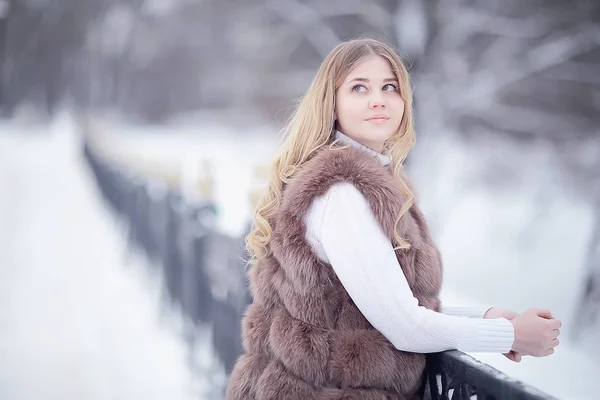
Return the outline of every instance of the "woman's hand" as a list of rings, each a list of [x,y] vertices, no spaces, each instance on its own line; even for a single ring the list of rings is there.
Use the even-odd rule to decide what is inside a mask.
[[[558,335],[560,335],[561,321],[553,318],[551,312],[545,309],[530,309],[514,318],[511,321],[515,329],[515,340],[512,348],[515,352],[536,357],[544,357],[554,353],[554,349],[559,343]]]
[[[488,319],[505,318],[510,321],[516,317],[518,313],[514,311],[500,308],[492,307],[485,313],[484,318]],[[517,363],[521,362],[522,358],[522,354],[512,350],[508,353],[503,354],[510,360]]]

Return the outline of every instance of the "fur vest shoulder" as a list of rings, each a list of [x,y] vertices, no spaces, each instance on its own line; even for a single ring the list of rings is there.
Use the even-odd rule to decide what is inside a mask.
[[[331,266],[320,261],[305,239],[304,215],[315,198],[326,193],[331,186],[340,182],[350,182],[366,197],[376,218],[394,246],[394,226],[404,201],[399,184],[389,169],[382,167],[380,161],[358,149],[325,147],[307,162],[285,188],[281,205],[270,222],[273,229],[268,255],[248,271],[253,299],[242,320],[242,336],[245,353],[239,358],[230,377],[226,399],[263,400],[399,400],[413,397],[421,387],[425,366],[425,355],[399,351],[378,331],[372,327],[355,305],[337,278]],[[440,309],[439,293],[442,279],[442,265],[439,253],[429,234],[426,222],[415,203],[398,223],[398,234],[412,245],[410,249],[395,252],[411,289],[421,305],[436,311]]]

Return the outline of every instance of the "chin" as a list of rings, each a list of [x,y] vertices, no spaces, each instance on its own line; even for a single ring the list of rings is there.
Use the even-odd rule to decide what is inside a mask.
[[[376,130],[374,135],[370,135],[371,139],[372,137],[374,141],[384,142],[391,138],[395,133],[395,131],[391,131],[388,129],[383,129],[381,130]]]

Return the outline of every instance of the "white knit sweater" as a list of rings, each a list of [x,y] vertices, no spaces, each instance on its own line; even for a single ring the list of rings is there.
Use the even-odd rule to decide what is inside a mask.
[[[333,186],[322,196],[314,200],[304,219],[307,228],[306,239],[321,260],[331,265],[353,301],[370,323],[377,329],[399,350],[421,353],[429,353],[455,349],[467,352],[493,352],[506,353],[510,351],[514,340],[514,328],[507,319],[482,319],[489,307],[444,307],[440,314],[419,305],[411,290],[395,255],[392,245],[376,220],[365,197],[351,183],[340,183]],[[364,146],[338,131],[335,137],[342,142],[357,147],[378,157],[384,166],[390,163],[389,158]]]

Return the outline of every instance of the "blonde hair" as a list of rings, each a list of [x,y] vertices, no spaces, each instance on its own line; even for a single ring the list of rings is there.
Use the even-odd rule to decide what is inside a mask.
[[[276,154],[270,169],[268,187],[258,201],[254,212],[252,229],[246,237],[246,247],[250,257],[247,263],[254,264],[269,254],[269,245],[272,233],[271,218],[281,203],[284,185],[290,181],[298,170],[311,156],[314,152],[331,143],[331,135],[334,123],[335,92],[349,73],[363,61],[374,56],[380,56],[387,60],[398,81],[400,94],[405,104],[405,111],[398,130],[385,144],[384,153],[391,156],[391,167],[400,184],[406,200],[395,221],[394,238],[399,248],[410,248],[410,244],[398,235],[397,227],[400,220],[413,204],[413,193],[402,178],[403,163],[415,142],[412,106],[412,93],[408,72],[400,57],[393,47],[373,39],[355,39],[340,44],[331,51],[322,63],[311,84],[284,129],[284,142]]]

